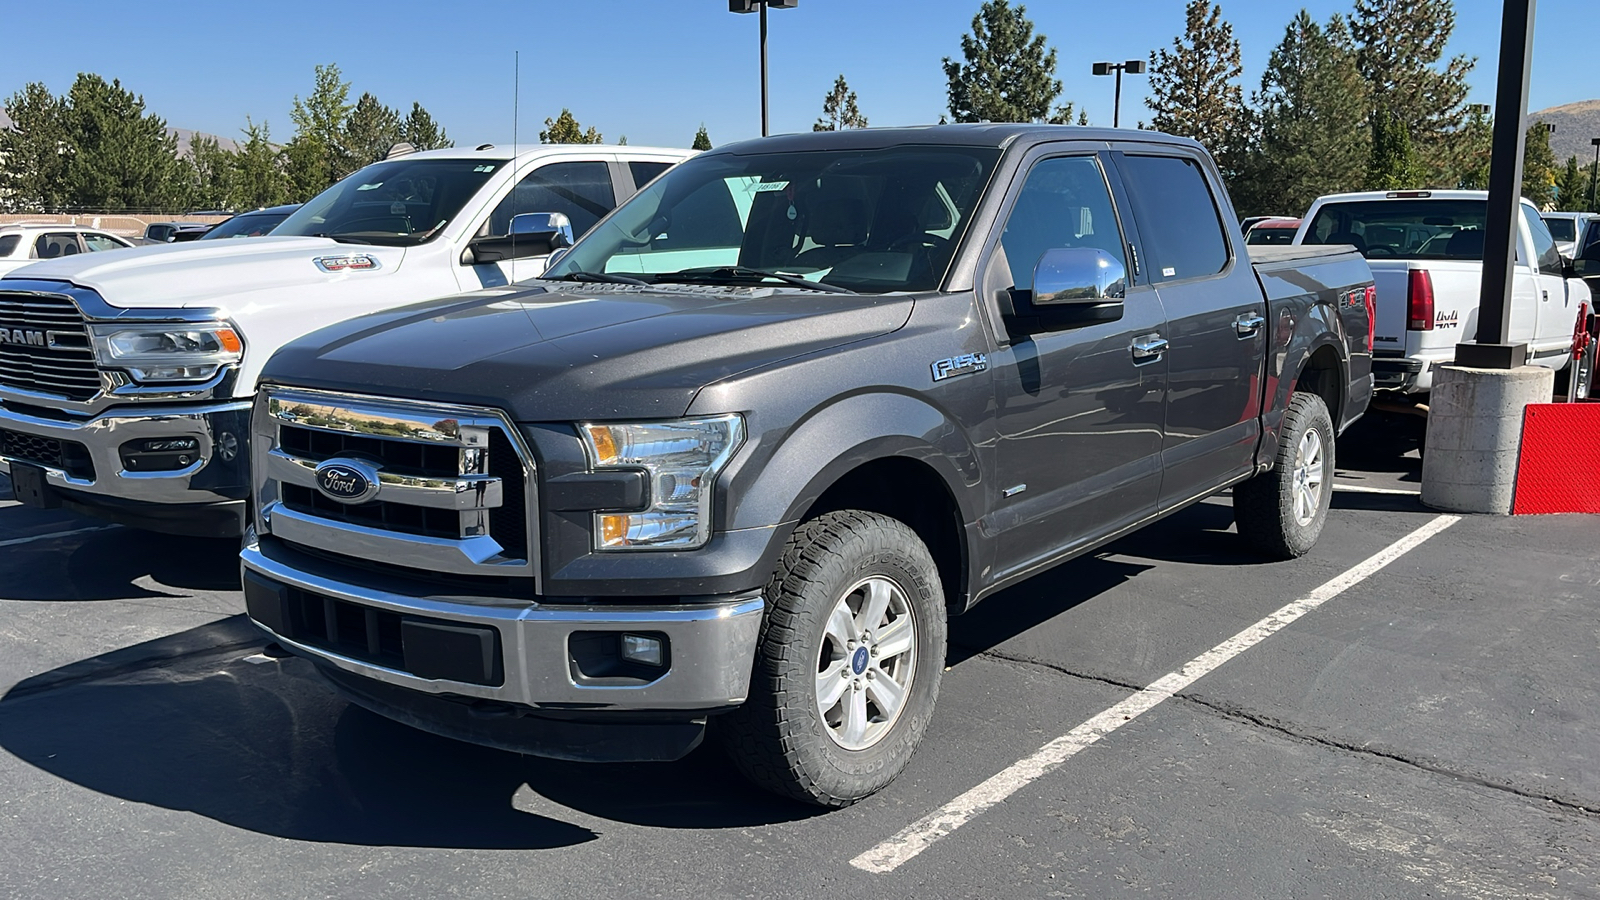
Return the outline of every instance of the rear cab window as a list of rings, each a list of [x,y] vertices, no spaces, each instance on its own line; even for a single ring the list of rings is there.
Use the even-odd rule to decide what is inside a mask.
[[[1320,208],[1307,229],[1303,244],[1351,244],[1367,259],[1399,259],[1482,260],[1487,203],[1482,200],[1460,199],[1399,199],[1329,203]]]
[[[1152,281],[1159,283],[1218,275],[1228,267],[1231,254],[1216,200],[1198,163],[1188,157],[1131,155],[1123,157],[1118,165],[1132,205],[1145,254],[1150,257],[1143,266]]]

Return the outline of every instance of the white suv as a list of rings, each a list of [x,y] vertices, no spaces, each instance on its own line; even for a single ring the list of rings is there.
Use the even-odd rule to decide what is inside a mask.
[[[128,240],[97,229],[66,225],[48,224],[20,224],[0,227],[0,275],[36,261],[58,258],[88,252],[128,248],[134,245]]]

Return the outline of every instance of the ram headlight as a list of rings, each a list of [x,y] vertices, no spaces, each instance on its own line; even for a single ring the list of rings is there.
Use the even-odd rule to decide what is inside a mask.
[[[140,383],[186,382],[204,381],[212,377],[222,366],[238,362],[242,355],[243,342],[233,326],[220,322],[141,325],[119,324],[94,325],[91,329],[96,360],[102,367],[125,369]]]
[[[602,550],[649,549],[690,549],[702,546],[710,539],[713,489],[716,478],[744,440],[743,419],[738,415],[635,424],[583,424],[579,429],[594,469],[643,469],[649,477],[649,505],[641,512],[595,514],[596,548]]]

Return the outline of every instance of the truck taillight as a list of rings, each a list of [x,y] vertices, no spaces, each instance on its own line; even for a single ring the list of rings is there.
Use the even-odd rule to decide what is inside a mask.
[[[1408,310],[1408,330],[1419,331],[1434,330],[1434,292],[1430,273],[1423,269],[1414,269],[1409,271]]]
[[[1376,315],[1376,290],[1375,285],[1369,285],[1365,288],[1364,297],[1364,303],[1367,316],[1368,326],[1366,340],[1368,353],[1373,352]]]

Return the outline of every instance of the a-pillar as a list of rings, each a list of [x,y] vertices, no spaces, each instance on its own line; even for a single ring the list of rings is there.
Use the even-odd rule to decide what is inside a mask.
[[[1525,406],[1551,401],[1554,371],[1540,366],[1526,365],[1511,369],[1492,369],[1447,365],[1436,370],[1429,402],[1429,414],[1423,463],[1421,500],[1426,506],[1447,511],[1509,515],[1512,507]]]

